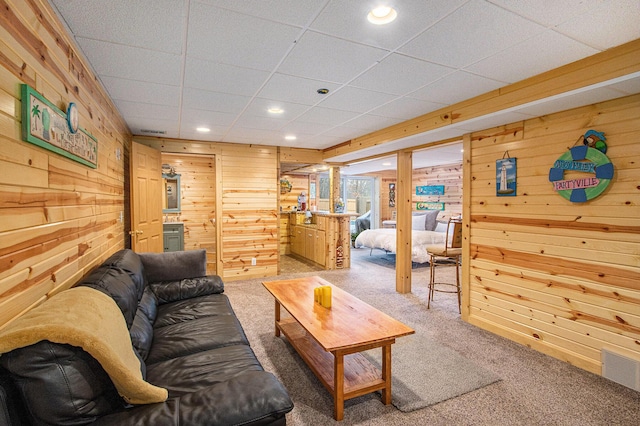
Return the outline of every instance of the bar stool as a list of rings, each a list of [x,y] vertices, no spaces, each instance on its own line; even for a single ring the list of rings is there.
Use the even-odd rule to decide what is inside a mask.
[[[446,235],[444,244],[436,245],[428,245],[427,250],[430,257],[430,275],[428,301],[427,308],[430,309],[430,301],[433,300],[434,292],[453,293],[457,293],[459,310],[461,314],[461,290],[459,274],[459,268],[462,252],[462,220],[459,218],[450,218],[447,223]],[[437,266],[451,266],[452,259],[456,269],[456,278],[455,283],[435,282],[435,270]],[[452,290],[436,288],[436,285],[443,285],[456,287]]]

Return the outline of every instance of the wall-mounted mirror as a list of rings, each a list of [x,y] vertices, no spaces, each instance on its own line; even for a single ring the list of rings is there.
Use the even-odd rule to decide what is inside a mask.
[[[180,174],[162,174],[164,186],[163,191],[163,213],[177,213],[181,211],[180,199],[181,201],[180,192]]]

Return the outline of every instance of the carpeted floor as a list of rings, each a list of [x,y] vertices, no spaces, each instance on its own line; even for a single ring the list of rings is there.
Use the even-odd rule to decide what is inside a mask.
[[[352,250],[352,268],[343,270],[324,271],[287,257],[282,258],[281,276],[225,283],[225,292],[229,297],[255,352],[265,369],[276,374],[288,390],[295,404],[294,410],[286,416],[288,425],[427,425],[638,425],[640,417],[640,393],[470,325],[461,320],[454,294],[437,294],[430,310],[426,310],[428,267],[416,264],[412,271],[413,293],[401,295],[395,291],[395,272],[392,261],[382,251],[369,255],[369,249]],[[499,377],[500,381],[434,405],[406,413],[390,405],[384,406],[377,395],[373,393],[345,402],[345,416],[343,422],[335,422],[332,417],[332,398],[287,342],[273,336],[273,299],[261,285],[261,281],[295,277],[302,275],[318,275],[414,328],[417,335],[436,342]],[[452,275],[453,268],[442,268],[439,273]]]

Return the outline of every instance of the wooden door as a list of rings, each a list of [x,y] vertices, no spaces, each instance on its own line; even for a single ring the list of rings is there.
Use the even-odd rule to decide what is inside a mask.
[[[131,229],[130,234],[132,239],[131,246],[135,252],[163,252],[162,198],[162,186],[161,153],[155,149],[133,142],[130,165],[131,185]]]

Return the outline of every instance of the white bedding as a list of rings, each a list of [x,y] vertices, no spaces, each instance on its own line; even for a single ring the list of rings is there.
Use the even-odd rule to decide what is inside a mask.
[[[355,247],[359,249],[363,247],[381,249],[392,253],[396,253],[396,229],[372,229],[364,231],[357,236],[355,242]],[[412,230],[412,262],[423,263],[428,262],[429,258],[426,248],[427,245],[444,243],[446,236],[446,232]]]

